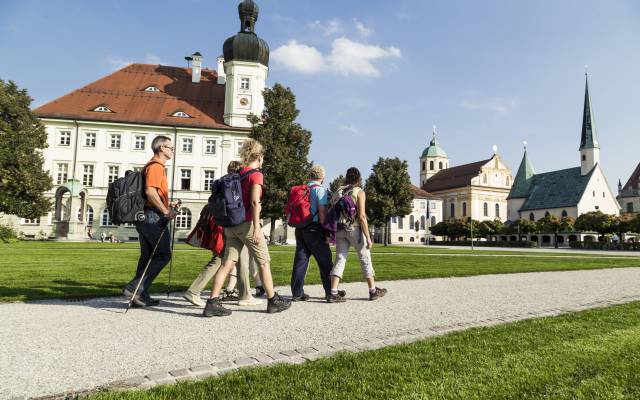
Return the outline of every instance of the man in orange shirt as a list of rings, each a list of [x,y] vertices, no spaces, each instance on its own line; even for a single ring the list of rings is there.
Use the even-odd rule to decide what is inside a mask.
[[[154,280],[171,259],[171,245],[170,234],[167,227],[169,220],[175,218],[176,214],[175,204],[169,204],[168,191],[168,184],[165,169],[165,163],[173,157],[174,147],[169,136],[158,136],[153,140],[151,145],[154,155],[144,168],[146,201],[144,210],[145,220],[141,222],[136,222],[136,229],[138,233],[141,252],[135,277],[126,286],[122,292],[131,299],[148,262],[148,269],[133,300],[132,304],[140,307],[156,305],[160,302],[149,295],[149,289]],[[156,253],[152,251],[157,244]]]

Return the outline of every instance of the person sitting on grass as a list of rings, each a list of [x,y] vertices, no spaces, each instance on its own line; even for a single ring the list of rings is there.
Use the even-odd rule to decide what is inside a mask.
[[[250,257],[254,258],[259,265],[261,278],[268,299],[267,313],[275,313],[285,311],[291,306],[290,300],[284,299],[274,291],[270,265],[270,258],[268,248],[261,229],[260,220],[262,189],[264,178],[262,173],[259,169],[264,161],[264,148],[257,140],[249,139],[243,143],[240,152],[244,167],[240,170],[243,203],[245,210],[245,221],[235,226],[225,228],[226,245],[223,263],[214,276],[212,292],[203,312],[204,317],[226,316],[231,314],[231,310],[223,307],[219,300],[219,296],[226,277],[234,269],[243,248],[247,246]]]
[[[357,168],[353,167],[347,170],[345,178],[345,186],[340,187],[337,192],[332,198],[332,205],[336,204],[342,196],[350,196],[356,206],[356,218],[352,221],[346,220],[343,215],[338,221],[338,229],[336,233],[336,253],[335,262],[331,274],[331,287],[327,302],[331,303],[344,302],[346,298],[339,295],[338,286],[343,274],[347,259],[349,248],[353,245],[358,255],[362,273],[368,284],[369,290],[369,300],[375,300],[383,296],[387,293],[386,289],[376,287],[374,277],[375,273],[372,265],[370,249],[373,245],[368,226],[365,207],[366,197],[365,192],[361,188],[361,177],[360,172]]]

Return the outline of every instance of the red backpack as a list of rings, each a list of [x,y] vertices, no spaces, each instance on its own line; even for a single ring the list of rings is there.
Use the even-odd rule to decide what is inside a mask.
[[[318,187],[320,185],[310,185],[305,184],[303,185],[293,186],[290,191],[289,198],[285,208],[285,212],[288,225],[295,228],[302,228],[312,223],[315,216],[311,211],[311,203],[310,199],[311,191],[314,187]]]

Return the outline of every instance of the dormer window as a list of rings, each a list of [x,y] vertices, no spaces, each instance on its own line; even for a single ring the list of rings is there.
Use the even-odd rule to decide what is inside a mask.
[[[149,86],[143,91],[150,92],[160,92],[160,89],[153,85]]]
[[[177,111],[173,113],[172,116],[182,118],[191,118],[191,116],[186,113],[182,111]]]
[[[94,112],[100,112],[109,113],[113,112],[108,107],[104,105],[101,105],[93,109]]]

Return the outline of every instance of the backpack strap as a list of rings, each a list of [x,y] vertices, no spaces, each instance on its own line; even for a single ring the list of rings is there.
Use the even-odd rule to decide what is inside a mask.
[[[240,174],[239,173],[241,181],[250,175],[256,172],[262,172],[261,169],[257,168],[255,168],[244,172],[245,173]]]

